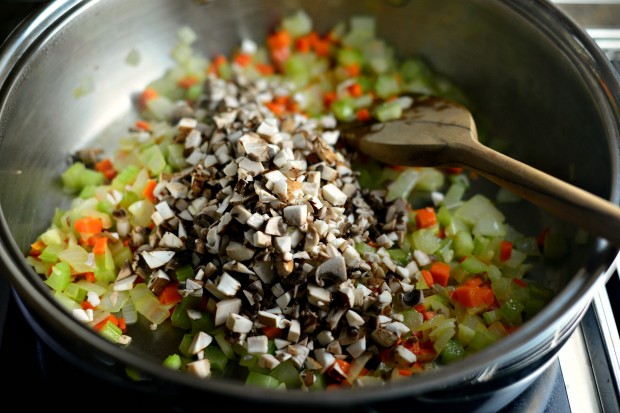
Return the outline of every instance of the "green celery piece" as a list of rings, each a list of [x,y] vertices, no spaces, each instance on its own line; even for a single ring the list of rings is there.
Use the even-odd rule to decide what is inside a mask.
[[[80,175],[80,189],[90,185],[97,186],[103,184],[105,179],[104,175],[100,172],[94,170],[88,169],[84,169]]]
[[[298,11],[284,18],[283,19],[281,24],[283,30],[287,31],[290,35],[290,36],[294,38],[308,34],[312,31],[312,19],[306,12],[302,10],[298,10]]]
[[[374,112],[374,116],[381,122],[398,119],[402,117],[402,108],[398,101],[388,101],[382,103],[378,105]]]
[[[474,249],[474,241],[470,233],[463,230],[459,230],[456,234],[454,241],[454,249],[456,258],[465,257],[471,255]]]
[[[49,277],[45,281],[46,284],[56,291],[61,292],[71,283],[71,268],[67,263],[63,262],[59,262],[52,267],[52,271]]]
[[[271,372],[271,376],[278,380],[280,382],[286,384],[287,389],[300,388],[303,383],[301,379],[299,371],[297,369],[289,359],[277,365]]]
[[[192,329],[192,322],[188,315],[187,310],[187,300],[183,300],[175,306],[172,314],[170,319],[173,326],[186,330]]]
[[[511,323],[521,323],[522,321],[521,314],[524,309],[524,305],[520,302],[511,298],[500,305],[499,311],[504,319]]]
[[[483,273],[488,270],[488,266],[484,263],[474,256],[468,256],[464,261],[460,263],[461,268],[462,268],[467,272],[473,274]]]
[[[163,153],[158,145],[151,145],[143,150],[139,157],[142,163],[149,171],[152,176],[156,176],[160,174],[164,169],[166,165],[166,161]]]
[[[212,368],[223,372],[229,359],[220,348],[215,345],[208,345],[204,350],[204,357],[209,359]]]
[[[127,185],[132,184],[136,178],[140,170],[139,166],[133,165],[129,165],[117,174],[112,181],[112,187],[118,190],[123,191]]]
[[[63,245],[63,241],[61,231],[57,228],[51,228],[41,234],[40,238],[47,246],[52,245]]]
[[[178,370],[181,368],[182,364],[181,357],[177,354],[171,354],[162,362],[163,366],[167,367],[174,370]]]
[[[491,311],[483,312],[482,316],[484,320],[487,325],[490,325],[497,321],[501,320],[502,316],[502,313],[498,310],[489,310]]]
[[[405,168],[398,176],[388,187],[388,192],[386,196],[386,201],[389,202],[393,201],[399,198],[407,199],[417,183],[420,175],[416,169],[412,168]]]
[[[191,330],[193,334],[198,333],[196,332],[202,331],[211,334],[215,328],[213,318],[211,314],[205,311],[199,319],[195,320],[191,320]],[[188,298],[187,296],[184,300]]]
[[[362,65],[363,57],[361,53],[358,49],[350,48],[342,48],[337,51],[336,57],[338,64],[344,66],[348,66],[354,64]]]
[[[440,357],[441,362],[445,364],[453,362],[462,359],[465,355],[465,351],[462,345],[456,340],[451,339],[447,342],[442,351]]]
[[[183,282],[187,280],[189,278],[193,278],[195,274],[192,265],[188,264],[186,265],[176,269],[175,271],[177,278],[178,282]]]
[[[355,114],[354,105],[352,99],[344,98],[332,102],[331,109],[335,117],[339,120],[345,122],[351,121],[355,118]]]
[[[375,91],[378,96],[383,99],[398,95],[400,92],[400,88],[398,80],[394,74],[382,74],[377,77],[375,85]]]
[[[218,345],[219,347],[223,352],[229,359],[234,359],[235,357],[236,356],[231,344],[226,340],[225,335],[223,331],[220,331],[220,332],[213,335],[214,339]]]
[[[436,236],[433,229],[428,228],[424,228],[415,231],[411,234],[411,238],[412,244],[415,248],[420,250],[428,254],[434,253],[440,247],[441,239]]]
[[[182,355],[187,357],[191,357],[192,355],[189,350],[190,347],[193,341],[194,335],[192,334],[184,334],[184,335],[179,346],[179,350]]]
[[[409,263],[411,258],[409,253],[399,248],[393,248],[388,250],[387,251],[389,255],[390,255],[391,259],[401,266],[405,266]]]
[[[69,283],[63,292],[66,296],[72,299],[78,303],[81,303],[85,299],[87,292],[85,289],[81,288],[79,284],[73,283]]]
[[[120,328],[110,321],[107,321],[103,327],[100,331],[101,335],[114,343],[118,343],[122,334],[122,332]]]
[[[75,193],[82,189],[82,185],[81,176],[86,169],[85,165],[80,162],[75,162],[61,174],[61,178],[63,185],[64,189],[69,192]]]
[[[497,339],[488,332],[485,328],[484,330],[478,330],[470,342],[468,348],[474,350],[480,350],[494,343]]]
[[[272,389],[278,387],[280,383],[277,379],[271,376],[251,371],[248,375],[245,381],[246,385],[256,386],[264,388],[270,388]]]
[[[45,247],[39,256],[40,260],[46,263],[55,263],[58,259],[58,254],[65,249],[62,245],[50,245]]]

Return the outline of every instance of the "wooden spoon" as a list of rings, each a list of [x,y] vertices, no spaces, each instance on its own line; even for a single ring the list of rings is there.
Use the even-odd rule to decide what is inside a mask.
[[[353,126],[340,131],[347,142],[362,152],[380,161],[394,165],[446,167],[464,167],[477,172],[491,181],[510,190],[514,193],[560,218],[588,231],[593,235],[605,238],[616,246],[620,246],[620,207],[615,204],[498,152],[482,144],[478,140],[475,122],[469,110],[456,102],[433,97],[424,99],[416,98],[411,108],[405,110],[401,119],[380,123]]]

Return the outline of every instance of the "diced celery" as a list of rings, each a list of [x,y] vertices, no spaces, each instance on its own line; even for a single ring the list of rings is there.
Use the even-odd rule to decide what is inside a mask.
[[[111,286],[106,293],[101,297],[101,302],[98,307],[100,310],[107,311],[113,313],[119,312],[122,308],[129,298],[129,293],[126,291],[115,291]]]
[[[402,108],[400,104],[396,101],[388,101],[382,103],[377,106],[374,112],[374,115],[379,121],[384,122],[401,118],[402,114]]]
[[[448,342],[454,337],[456,333],[456,329],[454,327],[451,327],[439,330],[442,333],[438,334],[433,344],[433,349],[439,354],[441,353]]]
[[[342,48],[338,49],[336,58],[339,65],[346,66],[354,64],[357,64],[361,66],[363,59],[362,55],[358,49],[350,48]]]
[[[56,291],[62,292],[71,282],[71,268],[67,263],[63,262],[59,262],[52,267],[52,271],[48,278],[45,281],[46,284]]]
[[[416,248],[428,254],[432,254],[440,247],[441,239],[437,237],[432,229],[428,228],[424,228],[414,231],[411,235],[412,245]]]
[[[128,210],[132,216],[134,224],[140,226],[148,226],[151,221],[151,216],[154,211],[154,207],[153,203],[146,199],[135,202],[128,207]]]
[[[451,209],[457,207],[461,205],[463,196],[466,191],[466,186],[459,183],[453,183],[448,189],[444,197],[443,204],[446,208]]]
[[[88,292],[94,292],[97,296],[101,296],[106,292],[107,288],[107,287],[102,285],[102,284],[97,283],[93,283],[82,279],[82,280],[77,281],[76,284]]]
[[[399,82],[393,74],[383,74],[378,76],[375,85],[375,93],[381,98],[385,99],[400,94],[400,89]]]
[[[458,341],[451,339],[446,344],[440,354],[440,359],[442,363],[450,363],[462,359],[465,355],[465,351],[462,345]]]
[[[204,350],[204,357],[209,359],[212,368],[221,371],[223,371],[229,359],[220,348],[215,345],[208,345]]]
[[[483,313],[482,316],[484,320],[487,325],[490,325],[495,322],[501,320],[501,312],[498,310],[491,310]]]
[[[55,263],[58,259],[58,254],[62,252],[64,248],[62,244],[58,244],[54,245],[50,245],[44,248],[39,257],[40,260],[46,263]]]
[[[351,121],[355,119],[355,114],[354,105],[352,100],[347,98],[343,98],[332,102],[331,109],[337,119],[341,121],[346,122]]]
[[[445,181],[445,176],[442,172],[437,169],[433,168],[421,168],[419,171],[420,175],[419,180],[416,186],[416,190],[431,191],[437,191],[444,185]]]
[[[458,340],[466,346],[469,344],[475,335],[475,330],[463,324],[459,324],[457,330],[457,336]]]
[[[137,311],[152,323],[159,324],[170,316],[169,306],[160,305],[158,298],[152,293],[144,283],[136,285],[130,292],[130,295],[133,301]]]
[[[61,178],[63,185],[64,189],[70,192],[76,193],[82,189],[82,185],[81,176],[86,168],[84,164],[80,162],[74,163],[61,174]]]
[[[87,291],[80,287],[78,284],[74,283],[69,283],[63,292],[66,296],[72,299],[78,303],[80,303],[85,299],[87,292]]]
[[[448,209],[444,206],[442,204],[437,210],[437,220],[442,227],[446,227],[449,226],[452,220],[452,215]]]
[[[182,364],[181,357],[177,354],[172,354],[165,358],[162,364],[166,367],[174,370],[178,370],[181,368]]]
[[[474,256],[469,256],[459,264],[467,273],[474,274],[482,273],[486,272],[488,268],[487,264],[484,263]]]
[[[187,280],[189,278],[193,278],[195,274],[192,265],[188,264],[186,265],[176,269],[175,271],[177,278],[178,282],[183,282]]]
[[[140,171],[139,167],[135,165],[129,165],[117,174],[112,181],[112,187],[118,190],[124,190],[126,186],[131,185],[134,181]]]
[[[225,336],[226,335],[222,332],[218,333],[213,335],[213,336],[219,347],[227,357],[231,359],[235,358],[235,353],[233,349],[231,344],[226,340]]]
[[[82,308],[81,305],[76,302],[71,298],[67,296],[63,293],[59,291],[55,291],[54,294],[54,298],[62,305],[69,310],[80,309]]]
[[[166,165],[166,161],[164,156],[159,146],[157,145],[152,145],[144,150],[140,155],[140,160],[144,166],[148,169],[152,176],[156,176],[160,174],[163,170]]]
[[[494,343],[498,339],[490,334],[487,329],[483,330],[478,330],[470,342],[468,348],[475,350],[480,350]]]
[[[389,254],[393,261],[395,261],[398,265],[402,266],[406,266],[407,264],[410,260],[410,254],[407,252],[399,248],[393,248],[388,250],[387,249],[388,253]]]
[[[51,228],[46,231],[40,236],[41,239],[47,246],[52,245],[63,245],[63,238],[61,232],[58,228]]]
[[[456,234],[454,241],[454,245],[455,257],[459,258],[468,256],[472,254],[474,247],[474,242],[472,237],[470,233],[463,230],[459,230]]]
[[[186,330],[190,329],[192,327],[192,323],[188,315],[187,310],[187,301],[183,300],[176,305],[172,314],[170,318],[171,324],[176,327]]]
[[[488,220],[492,222],[503,223],[505,219],[505,217],[502,212],[498,210],[492,202],[488,198],[481,194],[476,194],[459,206],[454,213],[456,217],[462,219],[469,224],[474,225],[479,221],[483,219]]]
[[[288,389],[299,388],[302,386],[302,382],[299,371],[293,364],[291,360],[287,360],[277,365],[271,372],[271,376],[278,380],[280,382],[285,384]]]
[[[187,357],[191,357],[192,355],[189,350],[194,338],[194,334],[184,334],[178,348],[181,354]]]
[[[119,342],[122,332],[120,328],[116,325],[110,321],[107,321],[101,329],[100,334],[109,340],[115,343]]]
[[[215,328],[213,317],[209,312],[204,312],[200,318],[195,320],[191,320],[191,330],[194,334],[200,331],[211,333]],[[188,296],[183,300],[187,300]]]
[[[422,324],[424,320],[423,318],[423,314],[419,312],[412,309],[409,309],[402,312],[403,318],[403,323],[412,331],[417,331]]]
[[[169,144],[167,147],[167,153],[166,158],[167,164],[176,170],[179,170],[183,168],[187,165],[183,152],[184,148],[182,144]]]
[[[520,302],[511,298],[502,303],[499,309],[499,311],[504,319],[511,323],[519,323],[522,321],[521,314],[524,309],[524,305]]]
[[[312,31],[312,20],[306,12],[302,10],[298,10],[297,12],[286,17],[282,21],[282,28],[290,34],[294,38],[308,34]]]
[[[264,388],[270,388],[272,389],[278,387],[280,383],[277,379],[271,376],[251,371],[248,375],[245,382],[246,385],[256,386]]]
[[[388,187],[388,191],[386,197],[386,202],[391,202],[399,198],[407,199],[418,181],[420,175],[418,171],[412,168],[405,168],[398,176]]]

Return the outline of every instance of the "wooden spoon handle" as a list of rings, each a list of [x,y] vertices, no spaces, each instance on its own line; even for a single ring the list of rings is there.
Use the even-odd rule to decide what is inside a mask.
[[[514,193],[560,218],[590,232],[593,235],[605,238],[616,246],[620,246],[620,206],[554,177],[539,170],[500,153],[479,143],[473,145],[459,146],[455,148],[459,153],[455,159],[467,159],[467,164],[462,165],[476,171],[490,180],[510,190]]]

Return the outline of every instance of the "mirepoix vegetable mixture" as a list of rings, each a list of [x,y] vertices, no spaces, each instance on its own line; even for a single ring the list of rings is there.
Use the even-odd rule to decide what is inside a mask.
[[[57,210],[49,228],[34,241],[27,258],[54,294],[76,318],[118,345],[131,346],[132,324],[145,317],[153,330],[165,322],[185,331],[177,352],[162,360],[163,365],[201,377],[234,377],[248,384],[281,389],[315,389],[383,384],[438,368],[487,347],[520,327],[551,299],[552,291],[526,279],[534,260],[562,257],[567,251],[566,239],[552,232],[524,236],[511,226],[491,199],[470,191],[467,171],[386,166],[364,158],[339,141],[339,126],[351,122],[382,122],[399,117],[412,101],[433,94],[464,100],[458,89],[417,57],[399,60],[391,46],[376,36],[375,21],[369,17],[353,17],[325,33],[317,33],[307,13],[301,10],[283,19],[262,44],[246,38],[232,54],[203,57],[192,48],[198,35],[186,26],[178,32],[179,41],[172,53],[177,65],[146,87],[138,99],[140,118],[119,141],[115,153],[89,148],[78,151],[61,177],[65,190],[74,197],[69,210]]]

